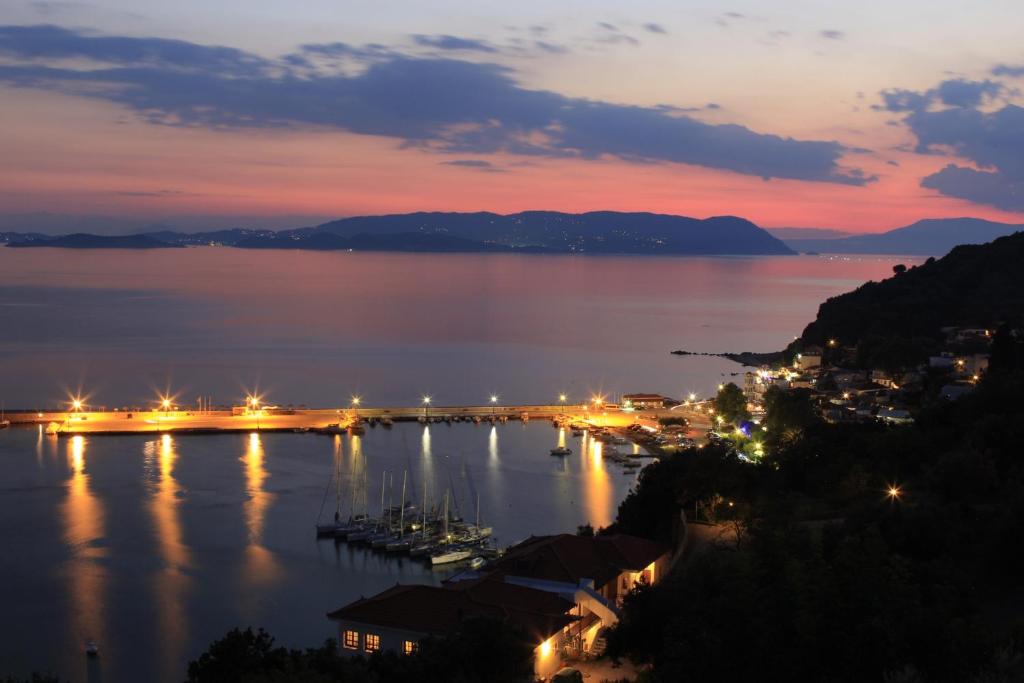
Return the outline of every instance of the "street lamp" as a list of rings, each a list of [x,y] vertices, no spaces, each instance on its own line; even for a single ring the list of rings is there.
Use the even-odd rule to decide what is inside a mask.
[[[422,400],[424,407],[424,416],[429,418],[429,408],[431,401],[431,396],[425,395]]]
[[[887,495],[890,500],[894,502],[900,498],[902,494],[901,488],[895,484],[890,484],[887,491]]]
[[[72,407],[75,412],[81,412],[83,405],[81,399],[76,398],[72,400]]]

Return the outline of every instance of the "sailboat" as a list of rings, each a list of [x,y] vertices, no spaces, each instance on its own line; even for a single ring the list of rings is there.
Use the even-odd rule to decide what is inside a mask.
[[[342,492],[340,447],[335,452],[335,465],[334,478],[336,485],[336,509],[334,513],[333,521],[329,523],[318,523],[316,527],[317,537],[322,537],[335,536],[339,527],[341,526],[341,510]]]
[[[449,532],[448,497],[448,492],[446,491],[444,503],[443,524],[443,537],[445,546],[443,550],[438,551],[430,556],[431,564],[438,565],[452,563],[470,559],[474,554],[472,549],[450,545],[451,536]]]

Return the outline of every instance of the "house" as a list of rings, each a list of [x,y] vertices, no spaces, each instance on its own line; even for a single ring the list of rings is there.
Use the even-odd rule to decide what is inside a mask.
[[[624,394],[621,398],[621,404],[623,408],[644,409],[661,409],[667,406],[677,404],[678,402],[664,396],[658,394],[640,393]]]
[[[572,614],[573,603],[557,594],[486,577],[478,579],[455,582],[443,586],[399,585],[369,598],[362,598],[328,614],[328,618],[337,623],[340,653],[351,655],[367,655],[380,650],[412,655],[424,638],[435,636],[440,637],[453,633],[463,622],[476,618],[489,618],[505,622],[520,630],[535,642],[535,673],[542,678],[557,670],[565,631],[579,618]]]
[[[511,548],[485,573],[466,572],[451,578],[444,586],[397,586],[370,598],[363,598],[327,615],[338,623],[340,650],[352,655],[383,650],[412,654],[422,638],[452,633],[464,619],[476,616],[498,618],[520,629],[536,642],[535,673],[539,679],[547,678],[562,666],[562,656],[579,656],[593,650],[601,629],[618,623],[622,599],[638,582],[655,583],[668,571],[671,549],[662,544],[630,535],[582,536],[565,534],[530,538]]]
[[[806,352],[797,354],[794,364],[794,368],[802,372],[821,367],[822,363],[822,354],[819,352]]]

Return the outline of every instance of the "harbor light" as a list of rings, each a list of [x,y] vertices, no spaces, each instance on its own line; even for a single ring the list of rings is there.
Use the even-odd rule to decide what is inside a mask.
[[[498,402],[498,396],[496,395],[491,395],[490,398],[490,403],[495,404]]]
[[[427,395],[422,398],[423,405],[429,405],[431,402],[431,396]]]
[[[72,407],[75,412],[80,412],[83,406],[82,401],[78,398],[72,399]]]
[[[887,495],[891,501],[896,501],[901,497],[902,493],[901,488],[895,484],[891,484],[887,491]]]
[[[688,395],[688,398],[691,402],[696,400],[696,395],[694,392],[690,392]]]
[[[563,404],[567,401],[567,396],[565,393],[561,393],[558,398],[559,402]]]
[[[550,655],[552,650],[552,646],[551,639],[547,639],[540,646],[540,653],[542,657],[546,657]]]
[[[351,398],[351,402],[353,406],[359,406],[361,402],[361,397],[359,396],[352,396]]]

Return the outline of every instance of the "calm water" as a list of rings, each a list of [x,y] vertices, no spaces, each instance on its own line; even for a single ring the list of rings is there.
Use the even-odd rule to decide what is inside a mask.
[[[438,403],[483,403],[491,392],[510,402],[544,402],[565,391],[575,398],[597,391],[708,392],[737,366],[718,359],[673,357],[672,350],[777,350],[801,330],[823,299],[889,273],[894,259],[761,258],[729,259],[276,253],[211,248],[142,253],[0,249],[0,396],[9,408],[54,405],[79,387],[95,405],[141,404],[169,385],[183,403],[205,394],[227,404],[257,386],[272,402],[335,406],[358,392],[368,404],[410,404],[429,391]],[[418,495],[454,490],[470,518],[478,493],[483,515],[504,545],[530,535],[573,530],[579,523],[607,524],[633,479],[569,438],[574,455],[562,461],[546,455],[560,435],[545,422],[527,425],[406,425],[371,430],[361,439],[282,434],[187,437],[100,437],[55,440],[28,428],[0,431],[0,598],[7,611],[0,627],[0,675],[45,668],[76,681],[181,680],[186,661],[233,625],[263,625],[287,645],[312,645],[333,634],[324,612],[398,582],[437,581],[443,576],[414,563],[315,540],[311,531],[327,495],[325,515],[334,513],[328,481],[337,457],[346,473],[365,466],[371,505],[378,499],[382,472],[393,472],[397,499],[403,471]],[[91,637],[103,648],[99,662],[87,665],[81,647]]]

